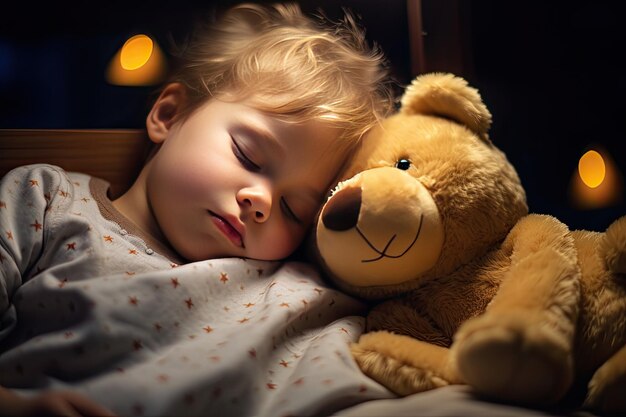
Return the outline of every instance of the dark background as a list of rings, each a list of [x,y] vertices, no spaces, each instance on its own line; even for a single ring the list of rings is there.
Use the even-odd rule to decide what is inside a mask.
[[[389,59],[399,94],[418,71],[452,71],[464,77],[479,90],[495,119],[490,136],[515,165],[526,188],[531,211],[554,215],[574,228],[601,230],[626,211],[624,200],[610,206],[589,210],[578,210],[569,199],[569,185],[581,155],[591,147],[599,145],[611,155],[623,175],[626,169],[626,152],[623,144],[626,137],[626,74],[622,62],[626,48],[626,17],[619,2],[599,1],[574,2],[533,0],[524,2],[509,2],[498,0],[422,0],[422,34],[424,61],[418,65],[412,60],[406,0],[301,0],[304,11],[324,10],[333,19],[341,16],[342,6],[350,9],[367,29],[367,38],[381,46]],[[104,73],[110,60],[128,37],[138,33],[150,34],[167,53],[171,40],[181,40],[195,22],[207,19],[236,1],[213,1],[195,2],[180,0],[166,3],[94,2],[48,2],[44,4],[21,3],[4,6],[0,18],[0,128],[142,128],[154,87],[125,87],[109,85],[105,80]]]

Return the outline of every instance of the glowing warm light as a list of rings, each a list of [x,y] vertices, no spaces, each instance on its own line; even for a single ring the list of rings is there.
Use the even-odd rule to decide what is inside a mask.
[[[147,63],[153,51],[153,42],[147,35],[140,34],[132,37],[126,41],[121,50],[120,61],[122,68],[126,70],[134,70],[141,67]]]
[[[606,173],[606,168],[604,160],[600,154],[596,150],[591,150],[587,152],[580,158],[578,166],[579,174],[583,182],[590,188],[596,188],[604,181]]]
[[[129,38],[118,51],[110,62],[106,72],[106,78],[108,82],[115,85],[130,86],[146,86],[159,84],[165,79],[167,68],[165,56],[156,42],[146,35],[140,34]]]
[[[591,150],[587,152],[580,158],[577,171],[573,173],[570,191],[573,205],[579,209],[594,209],[611,206],[620,203],[623,199],[623,179],[622,174],[608,152],[598,147],[594,147],[598,150]]]

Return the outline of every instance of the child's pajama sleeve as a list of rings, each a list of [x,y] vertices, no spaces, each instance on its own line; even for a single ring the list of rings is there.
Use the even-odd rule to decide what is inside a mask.
[[[61,191],[64,176],[60,170],[50,166],[32,165],[17,168],[6,174],[0,182],[0,341],[14,328],[16,317],[12,299],[18,288],[29,278],[37,273],[37,262],[43,252],[45,243],[48,237],[50,217],[48,213],[51,204],[58,200],[56,194]]]

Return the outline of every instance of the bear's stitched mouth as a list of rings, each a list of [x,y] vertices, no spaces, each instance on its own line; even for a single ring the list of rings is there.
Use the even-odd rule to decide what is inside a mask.
[[[420,234],[423,221],[423,212],[420,216],[420,220],[418,228],[415,236],[413,240],[410,244],[401,254],[397,255],[391,255],[387,254],[387,251],[394,240],[398,236],[394,233],[385,246],[382,251],[377,248],[370,242],[362,231],[356,225],[356,229],[359,234],[372,250],[376,252],[379,256],[369,259],[364,259],[360,261],[363,263],[370,262],[374,262],[379,260],[383,258],[390,258],[395,259],[399,258],[403,256],[410,250],[417,240]]]

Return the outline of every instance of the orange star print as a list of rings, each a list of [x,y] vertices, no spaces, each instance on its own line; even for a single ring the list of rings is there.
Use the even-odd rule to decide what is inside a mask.
[[[36,232],[42,229],[43,225],[38,222],[38,220],[35,220],[35,223],[30,224],[31,227],[34,227]]]

